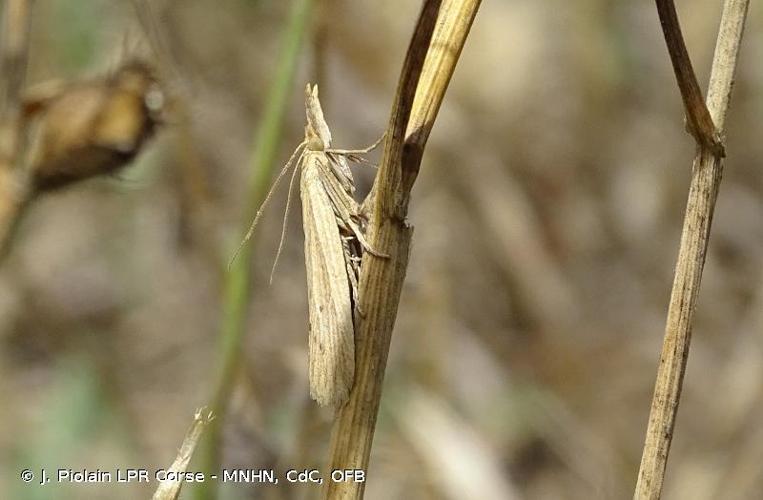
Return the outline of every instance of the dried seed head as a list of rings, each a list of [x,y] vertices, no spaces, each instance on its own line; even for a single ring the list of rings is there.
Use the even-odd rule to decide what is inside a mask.
[[[25,112],[32,125],[28,163],[36,189],[49,190],[97,175],[112,173],[133,159],[147,139],[153,135],[156,125],[163,121],[165,109],[165,98],[153,71],[144,61],[132,60],[124,64],[111,76],[65,85],[49,86],[31,94],[24,102]]]

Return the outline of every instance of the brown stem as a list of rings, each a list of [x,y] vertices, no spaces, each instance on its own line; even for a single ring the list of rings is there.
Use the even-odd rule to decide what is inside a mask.
[[[705,103],[685,45],[673,0],[655,0],[661,25],[679,88],[684,104],[689,132],[693,135],[698,143],[716,152],[719,156],[723,156],[723,147],[721,140]]]
[[[367,470],[391,337],[407,267],[412,231],[406,220],[410,192],[417,176],[426,142],[480,2],[476,0],[427,0],[423,7],[406,56],[389,122],[384,151],[374,186],[363,206],[371,212],[368,237],[374,247],[389,255],[389,258],[379,258],[367,253],[363,258],[360,281],[360,301],[364,313],[356,332],[356,369],[354,386],[347,404],[339,411],[333,428],[329,470],[349,468]],[[325,498],[362,499],[365,483],[335,482],[327,479],[324,494]]]
[[[3,89],[2,97],[6,113],[10,107],[19,105],[21,92],[25,78],[28,50],[32,0],[6,0],[2,22],[3,43],[2,61]]]
[[[639,499],[656,499],[660,498],[690,344],[692,322],[704,264],[713,214],[720,183],[723,165],[722,152],[702,142],[695,159],[669,308],[664,340],[640,468],[634,498]],[[723,132],[749,0],[725,0],[711,74],[707,103],[709,114],[718,126],[719,133]]]
[[[28,55],[32,0],[6,0],[3,11],[0,46],[2,50],[0,57],[0,98],[2,98],[2,111],[0,115],[0,259],[6,254],[10,240],[27,203],[29,192],[25,174],[19,166],[21,157],[21,145],[24,134],[24,122],[21,110],[21,93],[24,85]]]

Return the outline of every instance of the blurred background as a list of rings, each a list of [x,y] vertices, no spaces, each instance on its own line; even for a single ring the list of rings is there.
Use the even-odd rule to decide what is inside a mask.
[[[223,355],[221,336],[243,319],[239,366],[222,432],[221,463],[226,468],[302,469],[320,465],[326,456],[330,418],[309,400],[307,381],[307,308],[301,219],[298,198],[288,218],[285,247],[272,284],[268,284],[286,202],[286,186],[277,190],[244,258],[251,278],[226,276],[226,264],[250,220],[252,201],[303,138],[303,84],[316,80],[336,147],[357,148],[373,143],[384,131],[402,61],[421,2],[225,0],[154,1],[155,32],[165,43],[164,57],[156,60],[133,4],[114,0],[51,0],[35,2],[27,83],[106,75],[134,52],[154,58],[176,103],[172,117],[134,162],[115,177],[94,179],[39,198],[28,212],[0,269],[0,497],[14,499],[148,499],[157,483],[27,486],[17,478],[21,468],[165,468],[172,462],[196,408],[212,401]],[[684,132],[682,108],[653,2],[493,0],[482,3],[429,142],[411,204],[410,222],[417,228],[394,334],[366,490],[367,499],[553,499],[630,498],[635,484],[660,349],[694,150],[692,138]],[[665,499],[757,499],[763,487],[763,187],[761,124],[763,109],[763,15],[752,2],[727,128],[727,162],[714,220],[664,494]],[[684,33],[702,88],[708,79],[722,1],[677,2]],[[319,488],[282,482],[278,486],[225,484],[219,498],[314,498]],[[375,170],[362,166],[354,171],[361,196],[369,189]]]

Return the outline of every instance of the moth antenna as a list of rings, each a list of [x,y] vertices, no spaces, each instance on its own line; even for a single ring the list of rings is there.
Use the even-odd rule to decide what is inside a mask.
[[[324,151],[327,153],[331,153],[348,156],[356,156],[368,153],[378,147],[385,138],[386,136],[386,131],[378,140],[371,145],[365,148],[361,149],[346,149],[328,148]]]
[[[302,150],[297,158],[301,159],[304,152],[303,148],[306,144],[306,141],[302,141],[295,149],[293,153],[281,171],[268,192],[264,200],[258,210],[253,221],[248,229],[246,234],[243,239],[239,244],[228,263],[227,267],[228,271],[244,247],[251,237],[256,226],[266,206],[271,198],[274,191],[288,170],[300,150]]]
[[[279,258],[280,257],[285,239],[287,220],[291,202],[294,181],[299,170],[299,161],[292,174],[289,184],[286,206],[282,224],[282,230],[278,248],[274,262],[271,271],[269,284],[272,284],[273,278]],[[303,155],[299,155],[301,160]]]

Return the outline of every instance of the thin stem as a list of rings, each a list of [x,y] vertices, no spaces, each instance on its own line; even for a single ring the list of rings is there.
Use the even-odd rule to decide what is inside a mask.
[[[205,408],[201,408],[196,411],[192,425],[188,430],[175,459],[167,471],[176,474],[186,472],[191,459],[205,429],[214,418],[214,415]],[[151,500],[176,500],[179,496],[183,483],[181,480],[165,480],[160,482]]]
[[[296,0],[293,4],[286,29],[283,50],[272,86],[269,90],[266,109],[254,140],[254,154],[252,158],[252,174],[248,190],[249,205],[242,218],[242,233],[246,231],[267,193],[274,167],[277,148],[280,143],[283,120],[287,108],[288,98],[293,82],[302,42],[312,8],[313,0]],[[249,301],[250,281],[250,264],[252,256],[252,244],[243,247],[237,259],[232,262],[225,276],[222,321],[220,336],[220,359],[217,367],[215,391],[211,407],[216,417],[210,424],[203,450],[203,470],[209,473],[219,470],[219,450],[221,434],[227,411],[227,404],[235,384],[241,360],[241,350],[246,320],[246,307]],[[214,499],[217,493],[208,481],[196,490],[196,499]]]
[[[688,129],[699,143],[723,156],[723,148],[718,133],[705,103],[685,45],[673,0],[655,0],[662,28],[680,92],[683,100],[686,113]]]
[[[30,193],[25,173],[20,167],[21,152],[25,126],[25,121],[21,112],[21,93],[24,85],[28,56],[31,21],[32,0],[6,0],[3,11],[0,47],[3,51],[0,55],[0,98],[2,102],[0,117],[0,259],[6,255],[16,228],[27,204]]]
[[[669,308],[663,345],[638,479],[634,495],[634,499],[659,499],[661,494],[689,350],[692,324],[707,248],[713,214],[721,179],[723,160],[720,151],[701,142],[695,159]],[[749,0],[725,0],[711,74],[707,103],[710,114],[717,125],[719,134],[723,134]]]
[[[4,106],[4,113],[8,113],[9,108],[20,106],[20,97],[25,79],[28,55],[32,0],[6,0],[2,21],[2,87],[2,102]]]

